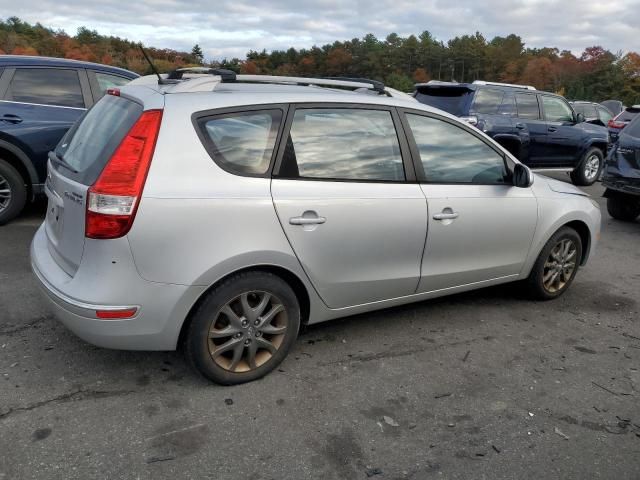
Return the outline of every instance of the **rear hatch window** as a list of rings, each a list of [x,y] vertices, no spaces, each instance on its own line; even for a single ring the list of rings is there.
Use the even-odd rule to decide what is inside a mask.
[[[58,144],[53,155],[54,166],[57,170],[64,169],[64,175],[84,185],[92,185],[96,180],[106,164],[126,134],[140,116],[143,110],[143,106],[124,98],[111,95],[106,95],[93,106],[69,131]]]
[[[416,91],[415,98],[422,103],[442,110],[456,116],[462,116],[467,114],[469,105],[473,96],[474,91],[464,86],[453,86],[430,85],[426,86],[419,86]]]
[[[618,121],[624,122],[628,122],[632,120],[636,116],[640,113],[640,109],[632,108],[627,108],[627,109],[619,114],[619,116],[615,119]]]

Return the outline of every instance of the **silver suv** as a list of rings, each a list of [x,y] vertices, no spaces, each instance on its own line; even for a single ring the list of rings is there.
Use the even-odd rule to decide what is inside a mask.
[[[301,324],[308,324],[492,285],[524,279],[534,297],[551,300],[565,292],[597,243],[601,217],[597,203],[574,186],[533,174],[490,138],[461,120],[372,82],[237,75],[227,71],[180,72],[162,78],[144,77],[106,95],[68,133],[49,157],[46,191],[48,202],[47,218],[36,234],[31,247],[32,268],[58,318],[82,339],[99,346],[122,349],[171,350],[183,344],[187,357],[206,378],[227,385],[258,379],[276,367],[292,348]]]

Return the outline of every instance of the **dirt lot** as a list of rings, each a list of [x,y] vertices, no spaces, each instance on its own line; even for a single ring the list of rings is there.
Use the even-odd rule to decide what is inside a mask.
[[[355,317],[308,328],[280,369],[261,381],[233,388],[208,384],[188,368],[179,352],[113,352],[85,344],[50,317],[40,298],[29,269],[28,246],[42,215],[42,206],[13,224],[0,229],[0,479],[176,478],[221,479],[504,479],[640,479],[640,222],[627,224],[612,220],[603,208],[603,232],[599,249],[565,296],[553,302],[533,303],[522,297],[516,289],[504,286]],[[603,193],[599,184],[588,189],[596,197]]]

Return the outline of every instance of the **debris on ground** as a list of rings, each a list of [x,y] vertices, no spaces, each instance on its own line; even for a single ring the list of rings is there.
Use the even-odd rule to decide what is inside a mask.
[[[394,419],[388,416],[383,416],[383,418],[384,422],[391,426],[396,427],[400,426],[399,425]]]
[[[226,405],[233,405],[233,399],[229,398],[226,398],[224,401]]]
[[[367,478],[372,477],[377,475],[381,475],[383,473],[381,469],[377,468],[369,468],[365,471]]]
[[[566,440],[568,440],[571,438],[565,434],[559,429],[556,427],[554,427],[554,433],[560,436]]]

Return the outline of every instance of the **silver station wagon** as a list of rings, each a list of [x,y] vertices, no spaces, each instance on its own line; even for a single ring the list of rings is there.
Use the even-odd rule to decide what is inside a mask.
[[[237,75],[227,70],[180,70],[161,77],[143,77],[112,91],[90,109],[49,155],[46,220],[36,234],[31,247],[32,268],[57,317],[78,336],[95,345],[116,349],[173,350],[182,345],[190,361],[205,377],[224,385],[256,380],[276,367],[294,345],[300,326],[501,283],[521,281],[535,298],[552,299],[564,293],[595,248],[601,226],[598,204],[574,186],[534,174],[491,139],[464,122],[373,81]]]

